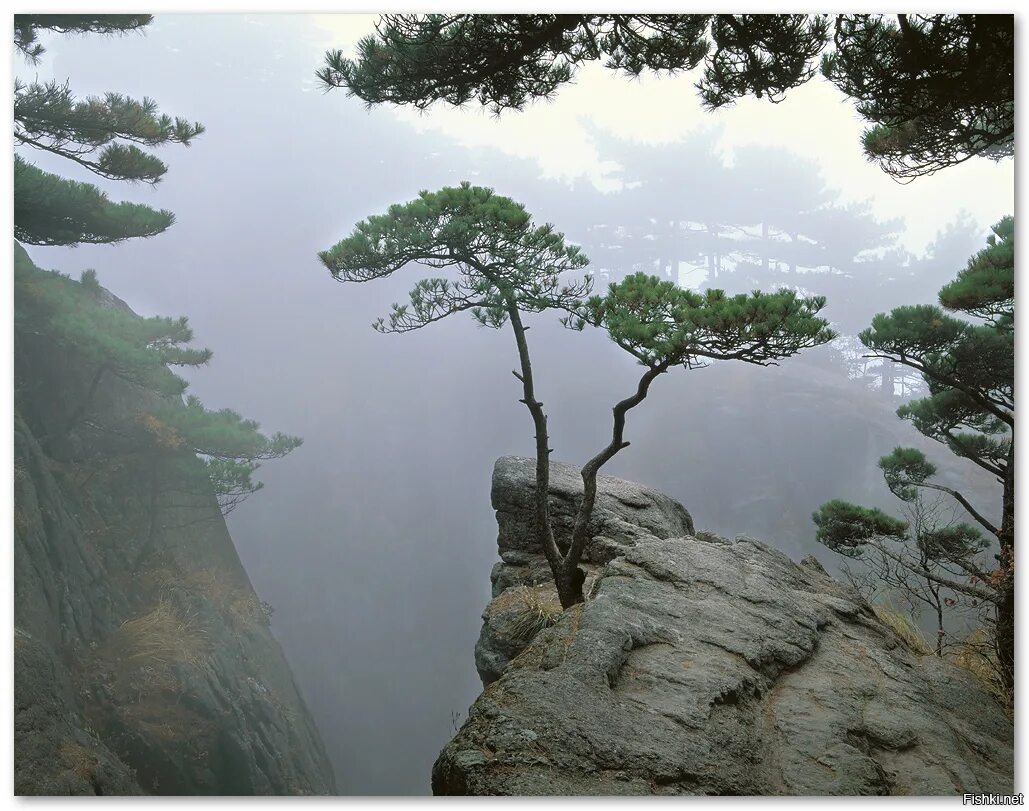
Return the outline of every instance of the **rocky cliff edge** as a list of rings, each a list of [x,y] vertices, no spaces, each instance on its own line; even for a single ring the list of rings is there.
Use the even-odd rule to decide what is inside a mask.
[[[470,709],[467,721],[437,759],[432,777],[435,794],[519,795],[676,794],[815,795],[1010,793],[1013,781],[1013,729],[1008,715],[971,674],[941,659],[912,652],[855,591],[831,578],[813,557],[798,564],[767,544],[748,538],[728,540],[694,530],[688,511],[669,497],[630,482],[602,476],[594,539],[587,556],[589,599],[561,613],[542,556],[531,540],[533,461],[508,456],[496,462],[492,496],[498,519],[501,562],[493,571],[494,598],[486,610],[476,658],[486,689]],[[567,528],[578,485],[575,469],[554,464],[552,498],[559,538]]]

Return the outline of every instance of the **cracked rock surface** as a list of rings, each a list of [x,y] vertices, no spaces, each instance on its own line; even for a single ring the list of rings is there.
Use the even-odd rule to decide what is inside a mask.
[[[1013,781],[1013,729],[1008,715],[968,672],[934,657],[912,653],[855,591],[831,578],[812,557],[798,564],[768,545],[745,537],[732,542],[703,533],[696,538],[687,512],[672,500],[625,481],[602,480],[606,505],[622,504],[625,494],[646,492],[652,503],[630,514],[614,505],[599,519],[608,534],[600,558],[593,558],[591,597],[525,642],[505,638],[511,611],[487,609],[476,658],[487,686],[454,739],[444,748],[432,772],[436,794],[676,794],[813,795],[1011,793]],[[493,496],[499,521],[501,554],[511,550],[510,539],[531,538],[527,521],[517,530],[512,516],[527,516],[532,490],[516,483],[532,476],[531,461],[508,458],[498,461]],[[540,554],[519,540],[514,564],[505,562],[494,575],[494,605],[540,573]],[[678,515],[683,529],[659,536],[673,524]],[[640,519],[622,535],[616,525]]]

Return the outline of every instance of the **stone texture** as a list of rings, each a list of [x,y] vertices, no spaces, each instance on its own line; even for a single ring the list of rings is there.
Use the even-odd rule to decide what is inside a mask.
[[[595,509],[589,526],[591,538],[584,555],[586,562],[603,563],[618,555],[622,548],[634,545],[639,538],[665,538],[693,534],[693,524],[689,513],[682,505],[665,495],[642,485],[609,476],[600,475]],[[506,553],[519,552],[539,553],[533,527],[535,480],[535,462],[529,458],[510,456],[499,458],[494,467],[491,491],[492,506],[496,511],[499,528],[498,545],[502,560]],[[583,490],[579,468],[564,463],[552,463],[550,475],[550,507],[552,524],[558,546],[566,545],[570,539],[576,509]]]
[[[433,791],[438,794],[673,794],[816,795],[1010,793],[1013,785],[1013,730],[1008,715],[968,672],[931,656],[912,653],[853,590],[833,580],[813,558],[797,564],[772,547],[747,537],[731,541],[704,533],[662,538],[644,533],[640,524],[621,544],[622,552],[597,569],[587,602],[568,611],[516,651],[503,649],[491,664],[496,676],[471,708],[466,724],[443,750],[433,769]],[[524,513],[524,488],[492,495],[508,514]],[[479,642],[484,649],[505,627],[499,622]],[[501,521],[501,537],[521,537],[509,522]],[[674,514],[665,498],[652,502],[662,515]],[[495,488],[518,478],[507,472],[493,480]],[[647,528],[664,520],[645,514]]]
[[[536,587],[544,601],[556,601],[549,565],[541,553],[534,536],[535,461],[524,457],[508,456],[499,458],[493,470],[491,497],[499,528],[498,551],[501,559],[491,571],[492,596],[497,599],[503,592],[523,587]],[[667,496],[640,484],[601,474],[598,478],[598,492],[595,509],[590,523],[591,539],[584,553],[582,567],[587,573],[586,590],[590,588],[599,564],[608,561],[643,538],[675,537],[694,532],[692,520],[686,508]],[[512,658],[522,651],[528,642],[512,625],[518,622],[520,601],[493,601],[482,614],[483,625],[475,651],[475,663],[484,687],[498,678]],[[563,548],[570,540],[576,509],[583,490],[579,469],[568,464],[552,463],[550,474],[550,507],[556,542]]]
[[[214,496],[170,477],[160,485],[177,496],[156,513],[147,509],[146,470],[135,456],[114,454],[99,431],[77,430],[56,454],[46,451],[37,437],[54,434],[53,425],[82,392],[87,377],[70,353],[57,353],[16,334],[33,384],[17,397],[14,431],[15,789],[16,794],[177,794],[181,795],[324,794],[335,792],[334,778],[321,741],[279,645],[271,633],[267,608],[258,598],[239,559]],[[112,380],[97,393],[95,413],[110,423],[136,418],[149,404],[137,388]]]

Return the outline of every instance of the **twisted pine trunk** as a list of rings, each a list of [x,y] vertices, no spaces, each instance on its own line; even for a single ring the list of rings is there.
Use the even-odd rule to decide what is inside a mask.
[[[645,399],[653,380],[668,369],[667,363],[649,368],[640,380],[635,394],[621,401],[614,407],[612,439],[606,447],[586,463],[581,472],[585,491],[576,512],[571,542],[566,553],[562,554],[556,543],[549,512],[549,486],[550,452],[547,419],[542,402],[536,400],[531,362],[525,335],[526,330],[515,300],[509,296],[507,307],[518,350],[521,372],[513,372],[522,384],[523,396],[520,401],[526,405],[534,422],[536,451],[535,516],[536,536],[550,566],[561,605],[565,609],[584,601],[583,587],[586,573],[578,567],[589,536],[589,522],[594,510],[597,491],[597,478],[600,468],[629,443],[623,440],[626,413]]]
[[[576,570],[589,537],[588,525],[595,506],[597,490],[597,479],[600,468],[630,443],[624,440],[625,419],[627,412],[642,402],[647,396],[651,383],[668,369],[668,364],[660,364],[649,368],[640,379],[636,393],[615,405],[613,409],[613,422],[612,437],[607,446],[585,464],[581,471],[584,488],[583,497],[579,505],[574,522],[571,543],[565,559],[566,566],[572,570]],[[574,602],[582,602],[581,581]]]

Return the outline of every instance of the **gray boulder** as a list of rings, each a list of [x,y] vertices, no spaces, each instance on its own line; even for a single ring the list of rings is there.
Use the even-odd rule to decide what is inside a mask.
[[[642,538],[666,538],[692,534],[694,530],[691,516],[683,506],[668,496],[639,484],[601,474],[598,478],[598,492],[594,512],[589,526],[592,539],[585,550],[584,561],[604,564]],[[499,526],[498,545],[502,560],[509,561],[504,552],[540,554],[534,528],[535,461],[524,457],[509,456],[498,459],[493,470],[491,498]],[[550,507],[552,524],[558,546],[564,546],[570,541],[575,513],[584,488],[578,467],[562,463],[552,463],[550,471]]]
[[[433,769],[434,794],[519,795],[693,794],[814,795],[1011,793],[1013,782],[1013,730],[1008,714],[971,674],[945,661],[912,652],[855,591],[831,578],[812,557],[798,564],[768,545],[746,538],[730,541],[707,534],[659,538],[638,525],[631,531],[611,538],[623,551],[596,569],[586,604],[567,610],[515,650],[488,646],[515,622],[503,604],[522,584],[504,589],[491,605],[477,661],[498,652],[490,663],[494,677],[470,710],[467,722],[442,752]],[[494,478],[493,505],[502,505],[501,539],[522,537],[509,516],[525,514],[526,488],[504,490],[515,463],[502,459]],[[663,496],[650,502],[664,515],[689,515]],[[652,511],[639,510],[649,528],[660,522]]]

